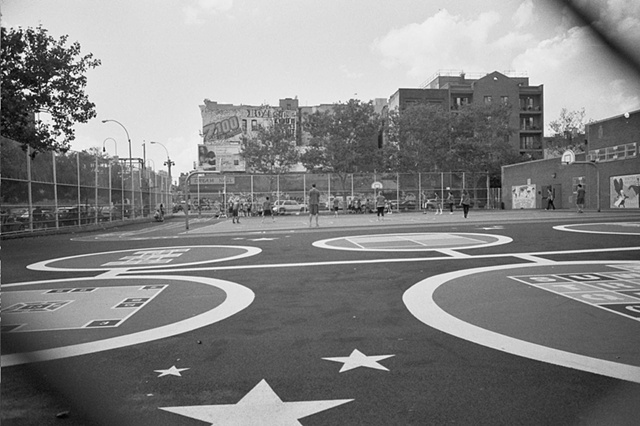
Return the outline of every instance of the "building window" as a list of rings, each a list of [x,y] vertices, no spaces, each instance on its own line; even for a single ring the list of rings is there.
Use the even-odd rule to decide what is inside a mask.
[[[491,104],[492,102],[492,96],[484,96],[484,103],[487,104]]]
[[[238,159],[234,159],[234,166],[238,166],[239,165],[239,161]]]
[[[532,135],[530,136],[522,136],[520,140],[520,149],[523,150],[537,150],[541,149],[541,145],[540,138],[536,136]]]
[[[243,132],[246,132],[247,130],[247,121],[248,120],[244,119],[242,121],[242,128]]]
[[[509,104],[509,97],[507,96],[501,96],[501,102],[504,106],[505,105]]]
[[[252,131],[256,131],[258,129],[257,120],[253,119],[252,121],[251,119],[251,129]]]
[[[603,128],[601,124],[598,128],[598,138],[601,139],[603,138]]]

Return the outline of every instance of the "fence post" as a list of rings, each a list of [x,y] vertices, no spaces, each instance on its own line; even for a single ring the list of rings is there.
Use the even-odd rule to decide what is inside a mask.
[[[54,208],[55,224],[57,230],[59,227],[59,206],[58,202],[57,179],[56,156],[55,151],[52,151],[52,165],[53,175],[54,197]]]
[[[399,212],[400,196],[400,183],[399,174],[400,173],[396,172],[396,183],[397,187],[396,192],[396,197],[397,209]],[[391,203],[390,208],[391,212],[393,210],[393,206]]]
[[[81,225],[81,199],[80,178],[80,165],[79,152],[76,152],[77,180],[77,198],[78,214],[77,212],[78,220],[78,225]]]
[[[354,198],[354,175],[355,174],[351,173],[351,197],[352,203],[353,203]]]
[[[95,200],[94,204],[95,208],[95,213],[94,215],[95,219],[95,223],[97,224],[99,220],[98,211],[99,206],[98,205],[98,172],[99,162],[97,154],[95,157],[95,186],[94,190]]]
[[[32,187],[31,164],[31,159],[30,154],[31,148],[27,146],[26,154],[25,152],[27,163],[27,173],[28,195],[28,204],[29,212],[28,210],[29,220],[29,230],[33,232],[33,208]]]

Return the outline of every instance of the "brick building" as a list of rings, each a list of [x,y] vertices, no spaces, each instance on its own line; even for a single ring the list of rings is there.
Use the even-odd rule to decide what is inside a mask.
[[[389,101],[389,110],[397,109],[401,111],[411,105],[419,103],[427,103],[440,105],[453,113],[465,104],[500,102],[511,106],[512,110],[510,122],[510,127],[516,130],[510,139],[511,145],[523,155],[530,159],[543,159],[543,134],[544,112],[543,85],[535,86],[530,86],[528,77],[509,72],[502,73],[495,71],[491,73],[473,78],[463,72],[439,71],[420,88],[401,88],[392,95]]]
[[[640,110],[586,124],[586,151],[577,154],[575,163],[568,165],[563,164],[561,157],[504,166],[502,170],[503,203],[507,209],[528,208],[545,208],[547,204],[547,188],[551,188],[555,196],[554,204],[556,208],[574,208],[577,184],[582,184],[586,191],[586,208],[593,210],[627,208],[640,209]]]

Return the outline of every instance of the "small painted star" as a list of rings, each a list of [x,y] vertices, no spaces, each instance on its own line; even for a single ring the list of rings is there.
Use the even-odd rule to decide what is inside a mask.
[[[390,355],[368,356],[356,349],[354,349],[352,353],[347,357],[337,357],[323,358],[321,359],[337,362],[341,362],[344,364],[340,370],[340,373],[360,367],[364,367],[387,371],[390,371],[378,362],[379,361],[395,356],[396,355]]]
[[[288,402],[283,402],[264,379],[263,379],[236,404],[205,405],[197,406],[167,407],[158,407],[162,410],[217,425],[280,425],[287,426],[301,425],[298,419],[353,401],[353,399]]]
[[[154,370],[155,372],[162,373],[157,377],[164,377],[162,376],[172,375],[181,377],[181,372],[190,369],[188,368],[177,368],[174,364],[171,368],[163,370]]]

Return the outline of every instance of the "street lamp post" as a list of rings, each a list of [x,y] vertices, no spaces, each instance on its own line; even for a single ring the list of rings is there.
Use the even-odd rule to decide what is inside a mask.
[[[127,136],[129,152],[129,158],[131,185],[131,204],[132,218],[135,218],[135,197],[134,182],[133,163],[131,147],[131,141],[127,129],[121,123],[116,120],[110,119],[102,120],[102,123],[113,122],[117,124],[122,127],[125,132]]]
[[[106,141],[110,140],[114,142],[115,151],[115,155],[116,157],[118,156],[117,151],[117,142],[114,138],[108,137],[110,138],[106,138],[103,142],[103,152],[107,152],[106,151],[105,145]]]
[[[167,155],[167,161],[163,164],[167,165],[168,171],[169,182],[168,185],[168,191],[171,196],[172,196],[171,192],[172,182],[171,167],[176,164],[170,159],[170,158],[168,150],[162,143],[153,141],[150,141],[151,144],[157,144],[163,147]],[[172,206],[167,206],[167,208],[171,208],[174,206],[170,205]],[[172,201],[171,199],[171,203],[172,205]],[[169,204],[167,201],[167,205]]]

